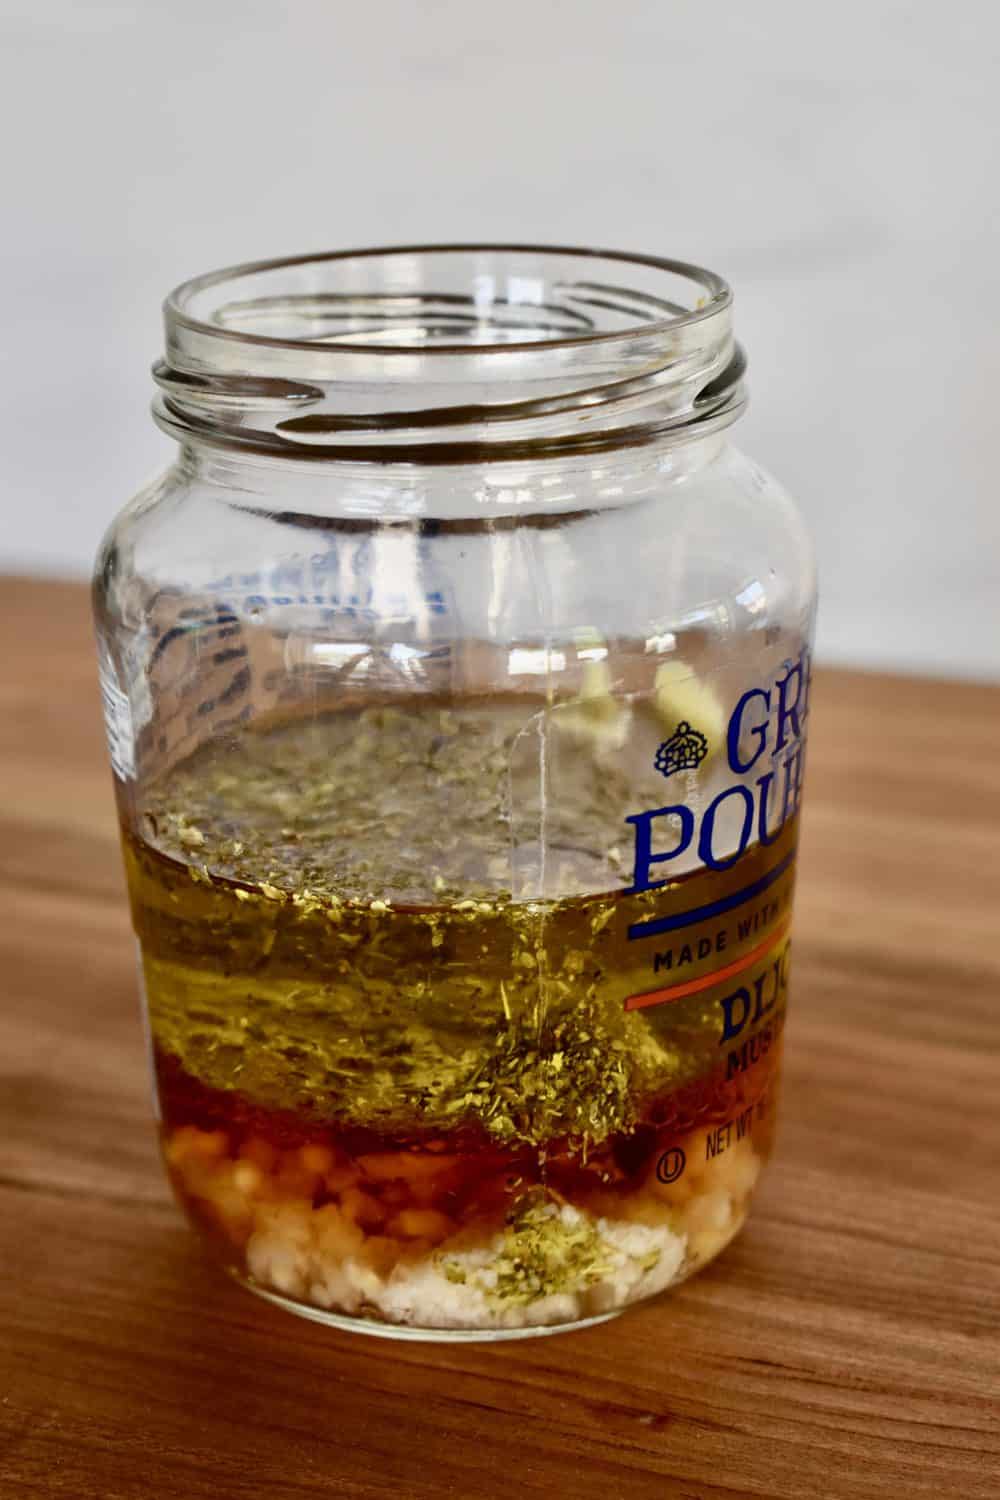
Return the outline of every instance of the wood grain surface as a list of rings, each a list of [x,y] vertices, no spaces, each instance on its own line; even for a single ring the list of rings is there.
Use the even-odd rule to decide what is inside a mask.
[[[99,713],[87,600],[79,585],[5,582],[0,719],[2,929],[0,937],[0,1494],[4,1500],[168,1500],[548,1497],[712,1500],[716,1497],[998,1497],[1000,1481],[1000,689],[825,671],[816,683],[780,1146],[745,1234],[712,1268],[657,1304],[590,1331],[493,1347],[398,1344],[326,1331],[255,1300],[204,1265],[168,1194],[155,1151],[129,932]]]

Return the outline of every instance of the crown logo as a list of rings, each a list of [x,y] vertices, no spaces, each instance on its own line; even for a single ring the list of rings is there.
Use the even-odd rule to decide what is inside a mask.
[[[678,725],[673,735],[659,746],[654,759],[655,768],[665,777],[669,777],[681,770],[696,769],[708,754],[708,742],[706,736],[695,729],[686,721],[682,721]]]

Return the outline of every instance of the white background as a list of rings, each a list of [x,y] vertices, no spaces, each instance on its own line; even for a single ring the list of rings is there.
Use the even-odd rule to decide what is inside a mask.
[[[738,334],[749,350],[752,405],[737,439],[800,497],[819,545],[823,589],[820,647],[827,660],[1000,677],[1000,532],[995,429],[1000,388],[1000,223],[996,187],[1000,85],[1000,8],[991,0],[707,3],[703,0],[370,0],[268,0],[2,0],[0,138],[5,142],[2,450],[5,463],[0,568],[82,574],[112,513],[170,453],[146,415],[162,294],[181,278],[228,262],[296,251],[431,239],[532,239],[638,249],[707,263],[735,283]]]

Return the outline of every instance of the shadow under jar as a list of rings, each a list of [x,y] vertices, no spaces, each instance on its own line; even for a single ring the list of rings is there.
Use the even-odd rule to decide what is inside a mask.
[[[726,430],[742,409],[743,356],[731,337],[730,291],[715,274],[676,262],[585,250],[458,245],[323,255],[237,268],[186,283],[169,298],[155,418],[180,443],[176,463],[123,510],[100,551],[94,588],[102,684],[152,1046],[164,1155],[178,1197],[217,1261],[252,1290],[327,1323],[400,1336],[491,1339],[579,1326],[659,1293],[707,1263],[739,1232],[772,1137],[788,977],[788,938],[807,717],[815,566],[799,517],[784,490],[729,445]]]

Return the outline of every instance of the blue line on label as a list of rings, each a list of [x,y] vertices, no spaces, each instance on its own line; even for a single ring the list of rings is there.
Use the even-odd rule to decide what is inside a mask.
[[[766,874],[754,882],[718,900],[684,912],[632,924],[628,930],[628,940],[680,929],[726,913],[755,898],[776,883],[792,864],[798,850],[794,846],[789,853]]]

